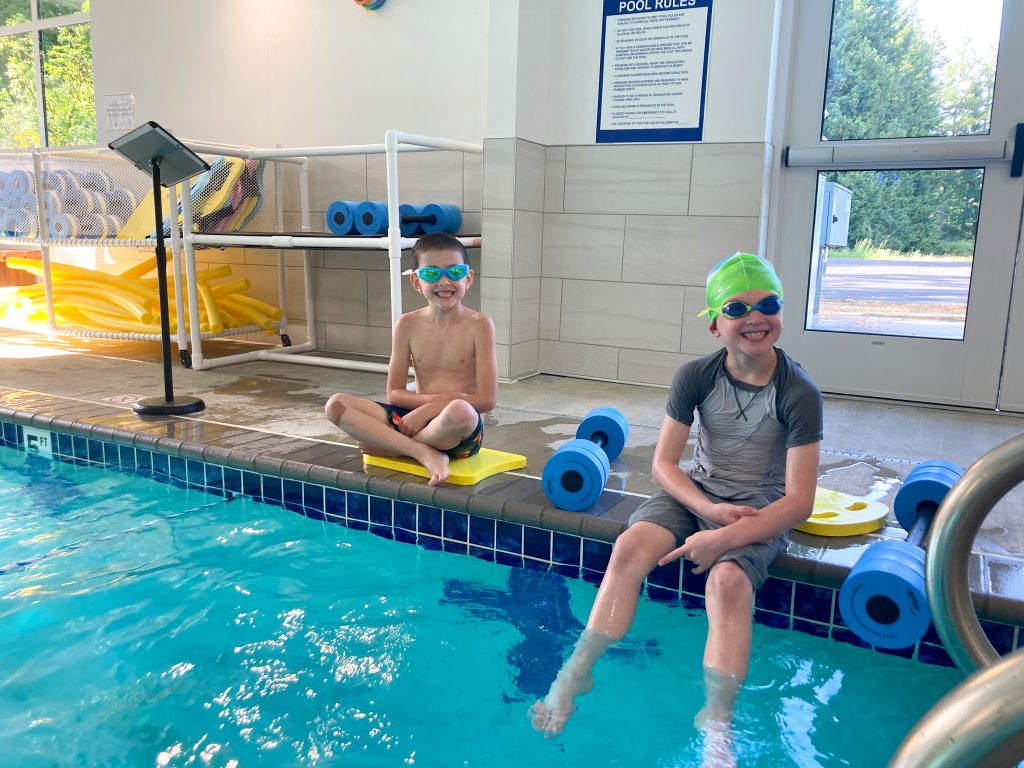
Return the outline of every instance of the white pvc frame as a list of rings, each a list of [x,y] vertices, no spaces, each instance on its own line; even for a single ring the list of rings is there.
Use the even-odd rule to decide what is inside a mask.
[[[301,232],[311,232],[308,175],[309,158],[362,154],[386,154],[388,221],[387,236],[375,238],[360,238],[329,236],[315,237],[283,235],[209,234],[194,233],[189,185],[182,184],[183,235],[187,283],[189,287],[192,368],[202,370],[256,360],[280,361],[375,372],[387,372],[387,363],[299,354],[316,351],[315,306],[311,259],[307,249],[379,249],[388,251],[392,326],[402,313],[401,251],[415,244],[415,238],[403,238],[400,231],[398,183],[398,153],[413,151],[448,150],[483,155],[482,145],[397,131],[387,130],[384,144],[264,149],[249,149],[196,142],[186,142],[194,151],[255,159],[263,159],[299,164]],[[283,250],[298,249],[303,250],[307,336],[306,343],[275,349],[261,349],[209,359],[203,355],[197,292],[195,288],[195,249],[203,245],[226,246],[258,246],[278,249],[278,263],[280,306],[285,313],[285,266]],[[275,183],[277,199],[277,228],[283,230],[283,193],[280,183]],[[480,247],[481,237],[461,237],[460,241],[467,247]],[[288,329],[286,315],[279,324],[283,333]],[[275,163],[275,182],[279,180]]]

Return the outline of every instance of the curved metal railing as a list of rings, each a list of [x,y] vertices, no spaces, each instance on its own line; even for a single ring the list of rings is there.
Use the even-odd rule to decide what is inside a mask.
[[[926,585],[936,630],[958,667],[973,674],[941,700],[924,716],[905,739],[890,764],[890,768],[968,768],[972,766],[1016,766],[1024,757],[1024,648],[1002,659],[983,632],[971,600],[968,575],[971,546],[981,525],[995,504],[1024,479],[1024,433],[999,445],[971,466],[947,495],[933,521],[926,564]]]

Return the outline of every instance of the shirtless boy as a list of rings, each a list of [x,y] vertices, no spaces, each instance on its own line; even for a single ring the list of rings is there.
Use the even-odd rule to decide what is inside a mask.
[[[387,402],[381,403],[340,392],[327,401],[325,412],[328,419],[354,438],[363,454],[412,457],[430,472],[429,486],[441,485],[449,475],[448,461],[476,455],[482,443],[483,423],[481,415],[495,408],[497,392],[497,368],[494,325],[490,318],[461,304],[473,281],[474,273],[469,267],[465,248],[455,237],[440,232],[422,236],[412,249],[413,268],[407,272],[416,291],[424,296],[428,306],[401,315],[394,326],[387,382]],[[415,392],[407,389],[408,369],[411,363],[415,376]]]

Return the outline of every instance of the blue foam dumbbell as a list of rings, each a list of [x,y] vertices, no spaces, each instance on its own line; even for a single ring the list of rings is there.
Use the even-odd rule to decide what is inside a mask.
[[[610,472],[610,463],[620,454],[628,439],[629,425],[622,413],[611,407],[593,409],[583,420],[576,431],[576,438],[567,442],[556,451],[546,463],[542,473],[542,487],[548,499],[558,508],[573,511],[582,511],[595,503],[606,483]]]
[[[922,463],[910,472],[894,501],[894,512],[898,522],[908,533],[905,540],[883,540],[872,545],[859,559],[844,582],[839,595],[839,608],[844,621],[857,636],[876,647],[887,649],[907,648],[923,638],[931,620],[925,584],[925,552],[922,545],[928,534],[934,516],[946,495],[964,472],[963,468],[949,462],[936,460]]]

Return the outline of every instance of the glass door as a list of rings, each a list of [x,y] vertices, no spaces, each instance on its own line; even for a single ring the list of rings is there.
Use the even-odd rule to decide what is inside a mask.
[[[777,260],[787,285],[786,328],[781,344],[808,368],[823,390],[913,401],[1024,410],[1024,341],[1021,337],[1022,299],[1016,267],[1024,192],[1024,179],[1011,174],[1016,124],[1024,121],[1024,53],[1019,46],[998,44],[1024,33],[1024,4],[999,0],[839,0],[797,4],[782,176],[775,194]]]

